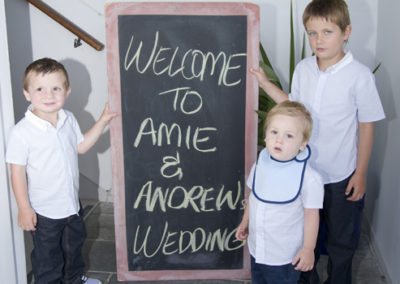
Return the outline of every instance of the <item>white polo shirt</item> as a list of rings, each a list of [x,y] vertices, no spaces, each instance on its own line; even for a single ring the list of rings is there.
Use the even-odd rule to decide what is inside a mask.
[[[319,70],[315,56],[304,59],[297,65],[293,76],[290,100],[302,102],[312,114],[314,124],[312,137],[309,144],[312,150],[311,165],[321,174],[324,184],[338,182],[348,177],[356,169],[358,122],[374,122],[385,118],[381,102],[375,84],[374,76],[368,68],[354,59],[351,53],[347,52],[345,56],[341,61],[324,71]]]
[[[78,197],[79,183],[79,177],[77,145],[84,139],[76,120],[71,112],[60,110],[58,114],[58,118],[57,127],[52,126],[48,121],[43,120],[32,113],[29,107],[23,119],[14,127],[9,139],[6,155],[6,159],[7,163],[12,164],[22,165],[26,167],[29,199],[32,207],[38,214],[54,219],[64,218],[78,213],[79,209],[79,201]]]

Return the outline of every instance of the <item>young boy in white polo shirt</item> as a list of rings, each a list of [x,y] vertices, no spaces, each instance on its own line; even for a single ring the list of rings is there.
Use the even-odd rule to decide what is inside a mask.
[[[106,126],[117,114],[110,112],[107,104],[99,119],[88,132],[83,135],[73,114],[63,109],[64,104],[71,91],[67,72],[62,64],[50,58],[42,58],[31,63],[25,71],[23,92],[26,99],[31,103],[23,119],[13,128],[7,147],[6,160],[10,166],[13,191],[18,205],[18,224],[23,230],[30,231],[33,237],[32,268],[36,284],[61,283],[78,284],[82,283],[91,284],[102,283],[98,280],[89,278],[84,275],[84,262],[82,254],[82,247],[86,236],[86,232],[78,197],[79,183],[78,155],[86,152],[95,144]]]
[[[261,151],[257,162],[252,168],[246,185],[252,189],[249,198],[242,221],[236,230],[236,239],[245,240],[248,236],[248,244],[251,257],[252,284],[296,284],[300,275],[300,271],[307,271],[313,268],[314,262],[314,250],[317,238],[319,223],[319,209],[322,208],[324,190],[321,178],[307,163],[311,153],[307,144],[311,134],[312,124],[311,115],[300,102],[285,101],[273,107],[268,114],[265,125],[265,141],[266,147]]]
[[[360,234],[361,216],[366,188],[366,175],[373,142],[373,122],[383,119],[385,116],[375,84],[374,77],[369,69],[354,59],[350,51],[345,52],[344,47],[349,38],[351,31],[350,19],[347,5],[344,0],[312,0],[303,12],[303,22],[314,56],[302,60],[296,67],[289,96],[270,82],[262,70],[251,70],[258,80],[261,87],[277,102],[289,99],[302,102],[311,112],[314,123],[314,130],[310,142],[312,153],[311,164],[321,174],[325,187],[324,203],[321,218],[327,228],[326,245],[328,252],[328,279],[323,283],[344,284],[351,284],[352,259],[358,244]],[[302,274],[300,283],[319,283],[318,275],[314,269],[311,275]]]

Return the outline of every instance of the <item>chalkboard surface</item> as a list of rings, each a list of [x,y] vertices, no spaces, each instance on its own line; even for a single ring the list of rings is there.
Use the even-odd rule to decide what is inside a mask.
[[[243,243],[235,240],[234,234],[243,212],[242,202],[245,195],[245,179],[251,158],[245,156],[256,153],[251,145],[246,147],[247,139],[255,142],[255,113],[248,115],[249,109],[255,110],[254,90],[249,94],[249,79],[247,75],[249,52],[249,23],[248,6],[243,4],[226,5],[155,3],[125,4],[121,13],[121,3],[116,6],[109,6],[107,12],[112,21],[107,30],[107,42],[116,49],[108,53],[109,67],[109,81],[112,107],[121,113],[120,120],[112,125],[112,134],[114,190],[119,190],[115,199],[116,220],[117,260],[122,258],[119,270],[119,279],[170,279],[206,278],[200,271],[205,269],[212,278],[227,278],[225,271],[241,271],[240,275],[245,278],[248,274],[248,253]],[[228,11],[236,7],[245,8],[246,13],[215,14],[215,10]],[[174,6],[182,11],[172,9],[170,13],[160,13]]]

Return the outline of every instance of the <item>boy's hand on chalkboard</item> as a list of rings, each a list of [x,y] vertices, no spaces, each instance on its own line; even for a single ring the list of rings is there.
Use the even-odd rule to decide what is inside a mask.
[[[101,116],[100,117],[92,127],[84,134],[84,138],[82,142],[78,144],[78,145],[77,149],[79,154],[83,154],[87,152],[96,143],[103,132],[105,128],[113,118],[119,115],[118,113],[112,112],[110,111],[108,103],[105,106],[105,107]]]
[[[242,241],[246,240],[248,236],[248,225],[247,223],[242,221],[238,227],[237,227],[235,235],[236,239]]]
[[[262,68],[256,68],[258,69],[252,68],[250,68],[250,73],[256,76],[258,82],[261,87],[262,87],[269,83],[269,80],[267,76]]]
[[[106,103],[105,107],[99,120],[101,122],[105,125],[106,125],[114,118],[119,115],[119,114],[115,112],[111,112],[108,103]]]

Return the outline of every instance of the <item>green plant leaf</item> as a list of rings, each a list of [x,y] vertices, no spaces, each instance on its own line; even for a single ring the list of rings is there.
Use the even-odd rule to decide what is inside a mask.
[[[278,77],[272,68],[263,62],[260,62],[260,68],[262,68],[265,73],[270,81],[280,88],[282,89],[282,87],[280,81]]]
[[[301,56],[301,60],[305,58],[306,54],[305,55],[306,49],[305,41],[306,43],[305,33],[303,33],[302,45]]]
[[[268,66],[273,70],[272,64],[271,64],[264,48],[260,42],[259,48],[260,46],[260,51],[262,62]]]

